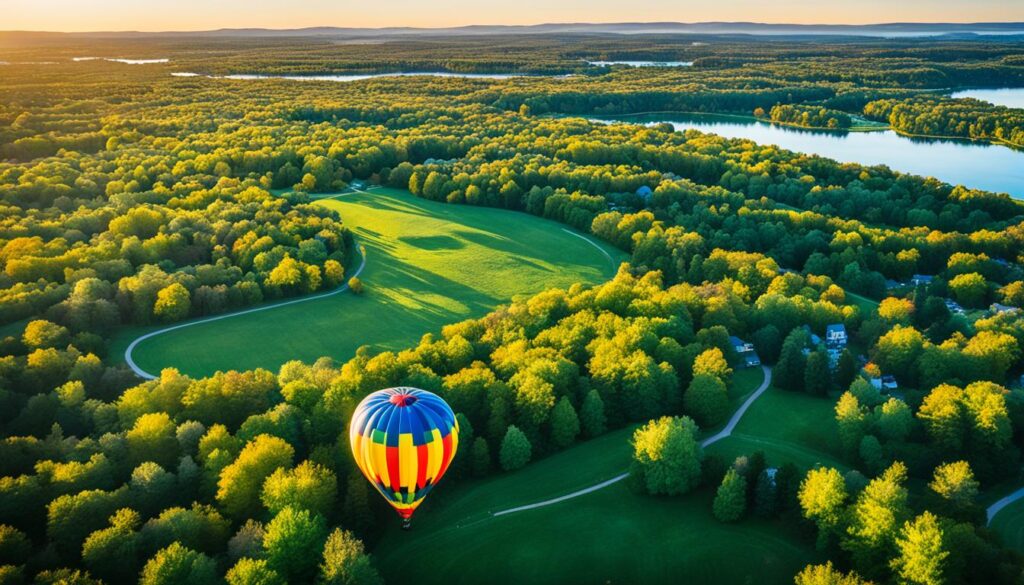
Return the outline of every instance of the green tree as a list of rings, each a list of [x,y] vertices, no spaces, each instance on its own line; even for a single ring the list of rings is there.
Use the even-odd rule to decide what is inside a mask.
[[[327,533],[323,518],[308,511],[286,507],[277,514],[266,527],[263,543],[269,567],[290,582],[309,582],[316,573],[318,554],[323,548]]]
[[[941,465],[935,468],[932,480],[929,484],[929,488],[936,494],[955,508],[962,509],[973,505],[979,491],[979,483],[975,478],[970,466],[966,461],[958,461]]]
[[[519,469],[527,464],[531,457],[532,447],[527,437],[519,428],[514,425],[510,425],[502,442],[499,455],[499,458],[502,469],[506,471],[511,471]]]
[[[729,410],[728,393],[725,383],[718,377],[707,374],[697,374],[693,378],[684,396],[684,406],[687,413],[692,415],[701,426],[708,427],[713,427],[725,420]]]
[[[264,481],[279,468],[291,467],[294,450],[288,443],[279,438],[268,435],[259,435],[245,446],[235,461],[223,469],[220,476],[216,498],[230,516],[241,518],[254,516],[257,512],[260,501],[260,495]]]
[[[153,310],[154,315],[164,321],[169,322],[178,321],[187,317],[191,309],[191,297],[189,291],[181,283],[174,283],[158,291]]]
[[[876,425],[881,437],[888,441],[906,441],[913,429],[914,420],[912,411],[906,403],[896,398],[889,398],[886,402],[874,409]]]
[[[906,467],[902,462],[896,462],[869,483],[859,495],[851,509],[847,537],[843,542],[843,547],[853,554],[855,565],[860,572],[870,577],[875,574],[885,576],[879,568],[884,566],[902,524],[910,514],[907,504],[907,491],[903,484],[906,480]]]
[[[863,580],[860,576],[855,573],[845,574],[834,568],[830,560],[825,565],[809,565],[802,570],[795,578],[795,585],[871,585],[871,582]]]
[[[134,467],[144,462],[151,461],[166,469],[175,466],[180,455],[180,446],[177,440],[175,424],[166,413],[161,412],[142,415],[136,420],[134,426],[125,435],[128,450],[129,462]]]
[[[829,359],[823,348],[813,352],[807,357],[804,375],[803,385],[804,391],[812,395],[823,396],[829,392],[832,383],[829,365]]]
[[[550,420],[552,441],[558,448],[564,448],[572,444],[576,439],[580,431],[580,422],[576,412],[572,404],[567,397],[563,396],[556,405],[552,412]]]
[[[474,441],[472,447],[472,457],[471,464],[473,476],[482,477],[489,473],[491,464],[491,457],[489,448],[486,440],[482,437],[477,437]]]
[[[779,358],[782,349],[783,339],[781,334],[776,326],[769,324],[755,331],[752,337],[752,340],[758,354],[765,363],[775,363]]]
[[[225,579],[228,585],[283,585],[287,583],[277,572],[270,568],[268,562],[262,559],[242,558],[226,573]]]
[[[378,585],[383,582],[376,570],[372,565],[369,556],[365,551],[363,543],[350,532],[339,529],[335,529],[328,537],[324,546],[323,561],[320,567],[320,577],[318,582],[327,585]]]
[[[363,282],[358,277],[354,276],[348,279],[347,284],[349,288],[353,293],[357,295],[361,295],[365,292],[365,288]]]
[[[582,402],[579,415],[582,430],[585,436],[592,438],[600,435],[604,433],[606,429],[606,424],[605,405],[598,391],[595,389],[589,391]]]
[[[747,483],[746,478],[738,473],[733,469],[729,469],[723,479],[721,484],[718,488],[713,503],[713,515],[721,522],[734,522],[740,519],[745,512],[747,502],[746,497]]]
[[[159,551],[145,564],[139,581],[140,585],[213,585],[219,582],[216,572],[216,564],[212,559],[203,554],[187,548],[176,542]]]
[[[959,302],[968,307],[979,307],[984,305],[989,293],[988,284],[985,278],[980,274],[972,272],[958,275],[948,282],[949,290]]]
[[[819,530],[819,545],[827,542],[828,536],[839,526],[848,496],[845,481],[839,471],[833,468],[818,468],[808,472],[806,476],[800,485],[798,496],[803,516],[815,522]]]
[[[835,406],[836,419],[840,441],[847,452],[853,454],[858,449],[863,438],[868,431],[870,422],[867,415],[867,409],[861,406],[857,397],[851,392],[847,390],[840,398]]]
[[[84,542],[82,552],[82,562],[96,575],[112,582],[125,582],[133,580],[138,574],[139,567],[137,556],[139,545],[139,539],[136,531],[140,523],[139,513],[125,507],[110,517],[110,527],[92,533]]]
[[[370,509],[369,490],[368,483],[359,470],[355,469],[349,474],[342,514],[343,524],[357,533],[362,534],[366,533],[373,524],[372,510]]]
[[[261,501],[271,514],[275,514],[287,507],[306,510],[327,517],[332,510],[337,494],[337,481],[333,472],[326,468],[306,460],[293,469],[279,468],[268,477],[263,485]]]
[[[900,534],[896,539],[898,554],[891,562],[892,567],[900,578],[901,582],[924,585],[941,585],[947,582],[945,578],[945,566],[950,553],[943,545],[943,533],[938,518],[930,512],[926,511],[913,520],[905,523]]]
[[[701,353],[695,358],[693,366],[693,372],[694,376],[703,375],[708,375],[716,377],[724,382],[730,378],[732,374],[732,370],[729,366],[721,349],[715,347],[706,350]]]
[[[677,495],[685,493],[696,487],[700,480],[702,451],[696,439],[697,426],[689,417],[663,417],[652,421],[635,431],[633,437],[634,457],[631,472],[638,481],[651,495]]]
[[[31,542],[25,533],[14,527],[0,524],[0,565],[7,564],[20,564],[28,557],[31,552]]]
[[[883,452],[882,445],[874,435],[867,434],[861,440],[858,451],[861,460],[864,464],[867,471],[873,474],[880,472],[885,466],[885,458]]]
[[[837,362],[834,377],[834,381],[836,386],[841,389],[849,387],[857,376],[857,368],[856,359],[853,354],[849,349],[843,349]]]
[[[808,342],[806,333],[801,329],[795,329],[787,335],[783,344],[779,359],[773,372],[773,380],[778,387],[789,390],[801,390],[804,382],[804,373],[806,369],[806,358],[803,352]]]
[[[65,348],[71,339],[69,329],[46,320],[33,320],[26,325],[22,336],[22,340],[25,346],[30,350],[51,348],[60,349]]]

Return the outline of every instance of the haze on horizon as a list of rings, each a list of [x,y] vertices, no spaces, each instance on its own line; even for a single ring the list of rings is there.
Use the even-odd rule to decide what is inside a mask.
[[[815,0],[780,0],[770,3],[754,0],[721,0],[711,3],[688,0],[640,0],[626,4],[615,0],[523,0],[494,6],[474,0],[436,0],[427,4],[419,0],[301,0],[301,7],[281,0],[181,0],[169,1],[131,0],[7,0],[0,29],[67,32],[112,31],[184,31],[229,28],[271,28],[280,29],[325,26],[352,27],[384,27],[401,26],[429,28],[497,24],[517,25],[576,22],[608,23],[617,22],[684,22],[735,21],[799,24],[872,24],[894,22],[1001,22],[1024,21],[1024,2],[1017,0],[872,0],[836,0],[826,3]]]

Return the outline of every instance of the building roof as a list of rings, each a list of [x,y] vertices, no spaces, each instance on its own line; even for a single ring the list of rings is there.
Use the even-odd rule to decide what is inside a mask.
[[[930,282],[933,280],[933,276],[930,275],[914,274],[911,281]]]
[[[845,333],[845,324],[828,324],[826,328],[827,333],[840,332]]]
[[[744,345],[745,343],[744,341],[736,336],[730,336],[729,339],[730,339],[730,343],[735,346]]]

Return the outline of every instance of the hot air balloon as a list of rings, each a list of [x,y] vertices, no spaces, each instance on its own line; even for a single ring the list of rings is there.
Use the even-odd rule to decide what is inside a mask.
[[[445,473],[454,457],[458,444],[458,425],[453,412],[445,401],[431,392],[409,387],[397,387],[377,391],[364,398],[354,412],[350,426],[350,443],[355,460],[364,475],[397,512],[403,521],[403,528],[409,529],[412,514]]]

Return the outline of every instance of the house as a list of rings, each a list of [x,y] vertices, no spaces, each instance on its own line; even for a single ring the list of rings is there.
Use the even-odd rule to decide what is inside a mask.
[[[755,350],[753,344],[746,342],[735,336],[730,336],[730,342],[741,361],[742,367],[756,367],[761,365],[760,359]]]
[[[998,303],[993,303],[990,307],[990,313],[995,314],[1014,313],[1020,311],[1021,309],[1017,307],[1005,305]]]
[[[826,332],[825,341],[827,346],[831,349],[842,349],[846,347],[848,339],[847,338],[847,333],[844,324],[829,324],[826,328]]]
[[[887,291],[892,291],[900,289],[906,287],[908,284],[891,279],[886,279],[885,283]]]
[[[730,336],[730,342],[734,349],[737,354],[743,354],[747,352],[753,352],[754,348],[753,344],[746,342],[739,338],[735,336]]]
[[[928,285],[932,283],[934,277],[929,275],[914,274],[911,279],[911,284],[915,286]]]
[[[881,391],[891,392],[899,387],[895,377],[889,374],[878,376],[873,374],[866,370],[862,370],[862,374],[871,384],[875,388]]]

